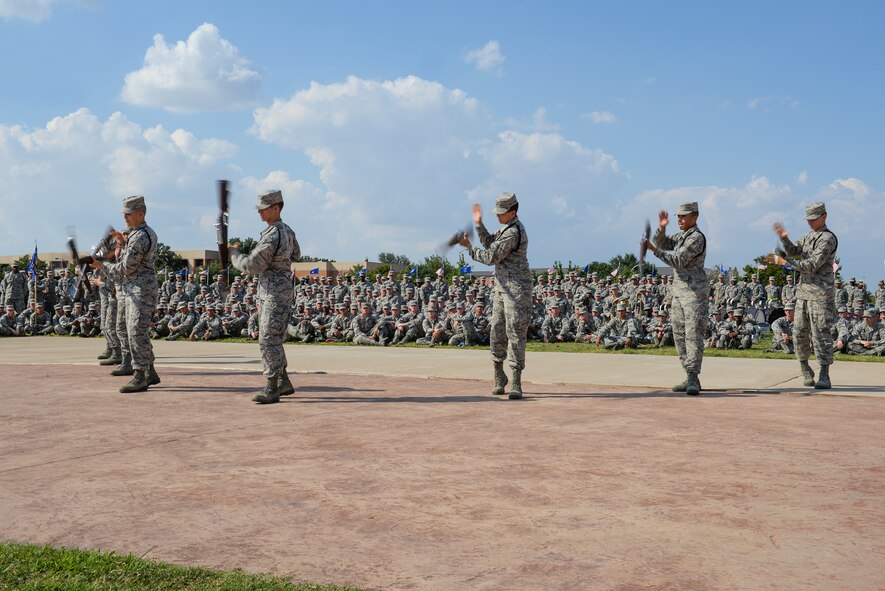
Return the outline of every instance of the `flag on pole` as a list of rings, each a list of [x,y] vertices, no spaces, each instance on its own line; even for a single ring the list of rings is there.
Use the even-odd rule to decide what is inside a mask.
[[[27,270],[32,281],[36,279],[37,265],[37,258],[38,256],[37,245],[35,241],[35,247],[34,252],[32,256],[28,265]]]
[[[471,273],[472,269],[470,265],[464,265],[460,270],[461,273],[463,274],[467,273]]]
[[[833,271],[834,273],[838,271],[840,268],[840,267],[839,263],[835,263],[834,261],[833,266]]]
[[[409,275],[417,275],[417,267],[413,267],[409,272]]]
[[[589,272],[589,266],[591,265],[587,264],[582,270],[583,273],[586,274]]]
[[[314,275],[318,275],[319,273],[319,268],[317,267],[312,269],[309,272],[309,274]]]
[[[183,278],[186,278],[188,270],[186,266],[185,268],[184,268],[179,271],[175,274]]]
[[[618,276],[620,272],[621,268],[621,267],[620,263],[611,273],[611,276],[614,277]]]

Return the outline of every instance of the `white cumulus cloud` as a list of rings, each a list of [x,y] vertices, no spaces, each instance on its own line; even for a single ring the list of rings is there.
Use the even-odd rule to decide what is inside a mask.
[[[186,41],[179,41],[173,45],[167,43],[161,34],[154,35],[153,45],[147,49],[142,68],[126,75],[121,97],[125,101],[139,106],[158,107],[173,112],[192,112],[242,109],[254,105],[260,94],[260,75],[240,53],[238,48],[222,37],[214,24],[204,23],[191,33]]]
[[[236,153],[236,146],[224,139],[198,138],[184,128],[170,131],[161,126],[143,128],[118,112],[103,121],[87,109],[83,108],[69,114],[53,118],[43,127],[34,129],[0,124],[0,191],[4,206],[0,210],[0,252],[14,253],[37,237],[41,250],[63,250],[66,227],[76,226],[83,242],[94,241],[107,224],[120,225],[119,201],[125,195],[144,194],[149,206],[149,219],[157,226],[162,241],[184,248],[211,244],[211,233],[198,225],[201,212],[214,210],[213,182],[230,172],[229,161]]]
[[[472,64],[480,71],[491,71],[495,70],[500,74],[503,72],[501,67],[506,59],[501,50],[500,45],[497,41],[491,40],[482,48],[467,50],[462,53],[462,58],[467,64]]]
[[[582,145],[556,133],[500,130],[491,116],[477,101],[458,90],[412,76],[385,82],[349,77],[345,82],[325,85],[314,83],[287,100],[277,99],[270,107],[256,110],[253,132],[263,140],[305,154],[318,170],[324,196],[312,207],[300,212],[306,239],[325,246],[327,256],[361,259],[387,250],[418,258],[431,254],[445,237],[469,220],[469,206],[475,199],[489,211],[496,193],[512,189],[520,195],[521,209],[538,227],[556,222],[567,224],[560,233],[539,233],[533,239],[533,257],[550,262],[569,247],[559,241],[586,241],[586,226],[603,223],[604,202],[627,178],[612,155]],[[535,112],[535,127],[546,127],[543,110]],[[497,224],[489,212],[491,226]]]

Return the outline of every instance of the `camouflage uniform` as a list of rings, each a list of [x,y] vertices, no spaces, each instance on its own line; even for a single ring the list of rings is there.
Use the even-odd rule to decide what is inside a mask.
[[[157,305],[159,290],[155,264],[157,244],[157,235],[145,222],[135,228],[130,228],[118,261],[101,263],[105,272],[122,290],[124,304],[120,306],[118,290],[118,307],[124,311],[126,340],[131,357],[133,370],[148,371],[153,365],[155,360],[151,341],[148,335],[148,328]],[[120,335],[122,347],[124,337]]]
[[[671,307],[671,320],[673,328],[673,336],[680,360],[687,374],[698,376],[701,372],[709,305],[709,283],[704,270],[704,264],[706,253],[706,238],[696,225],[683,232],[679,232],[672,237],[667,236],[660,226],[654,235],[654,242],[657,248],[656,255],[660,260],[673,267],[673,277]],[[681,204],[678,212],[697,212],[697,204]]]
[[[532,302],[531,298],[532,280],[527,257],[528,237],[522,222],[516,217],[492,236],[481,222],[476,228],[482,248],[476,246],[470,247],[470,255],[477,262],[495,266],[496,283],[492,298],[492,314],[490,340],[492,359],[496,362],[508,360],[512,369],[521,370],[525,367],[525,348],[527,329],[531,320]]]
[[[777,352],[794,353],[793,338],[793,323],[789,320],[787,316],[783,316],[774,321],[771,326],[771,330],[773,335],[772,346],[772,351]],[[785,342],[784,335],[789,337]]]
[[[259,343],[262,359],[264,375],[269,378],[281,375],[287,366],[287,362],[283,343],[286,337],[286,330],[293,300],[293,285],[291,279],[291,262],[300,258],[300,247],[293,231],[280,219],[263,230],[257,243],[249,255],[243,255],[235,250],[231,251],[231,263],[242,272],[259,276]],[[280,194],[276,203],[283,202]]]
[[[821,366],[830,366],[833,362],[833,339],[832,330],[836,316],[834,304],[834,278],[833,265],[838,244],[837,237],[824,225],[820,230],[807,232],[795,245],[787,236],[781,239],[788,264],[801,273],[796,294],[794,328],[794,345],[799,362],[806,362],[812,353],[811,346],[813,341],[814,351]],[[805,216],[815,215],[814,220],[821,216],[816,213],[824,208],[822,202],[809,207]]]

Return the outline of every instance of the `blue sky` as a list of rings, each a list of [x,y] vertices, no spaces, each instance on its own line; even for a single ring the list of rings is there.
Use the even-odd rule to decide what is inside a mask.
[[[531,238],[530,259],[535,267],[568,260],[583,264],[634,249],[643,220],[684,200],[699,200],[709,244],[708,264],[742,265],[773,247],[772,221],[783,220],[796,238],[804,232],[803,205],[818,199],[828,202],[846,274],[876,280],[885,275],[885,215],[883,42],[877,29],[885,16],[882,3],[700,3],[382,2],[262,3],[0,0],[0,253],[28,252],[36,238],[42,250],[61,250],[67,226],[75,226],[85,243],[108,223],[118,223],[117,205],[122,196],[142,192],[149,202],[149,219],[162,241],[179,248],[213,247],[214,179],[230,178],[234,189],[233,233],[256,236],[262,227],[251,205],[260,190],[282,187],[288,204],[283,216],[300,236],[306,254],[356,261],[387,250],[419,259],[432,253],[441,239],[469,219],[469,204],[477,200],[489,211],[497,191],[515,190]]]

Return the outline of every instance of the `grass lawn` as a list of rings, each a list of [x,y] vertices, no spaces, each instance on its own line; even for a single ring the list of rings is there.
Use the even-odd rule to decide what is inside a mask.
[[[29,544],[3,543],[0,547],[0,589],[24,591],[100,591],[121,590],[144,591],[337,591],[353,590],[357,588],[290,582],[287,578],[264,574],[248,574],[241,571],[219,571],[202,568],[178,566],[110,552],[90,551]]]

